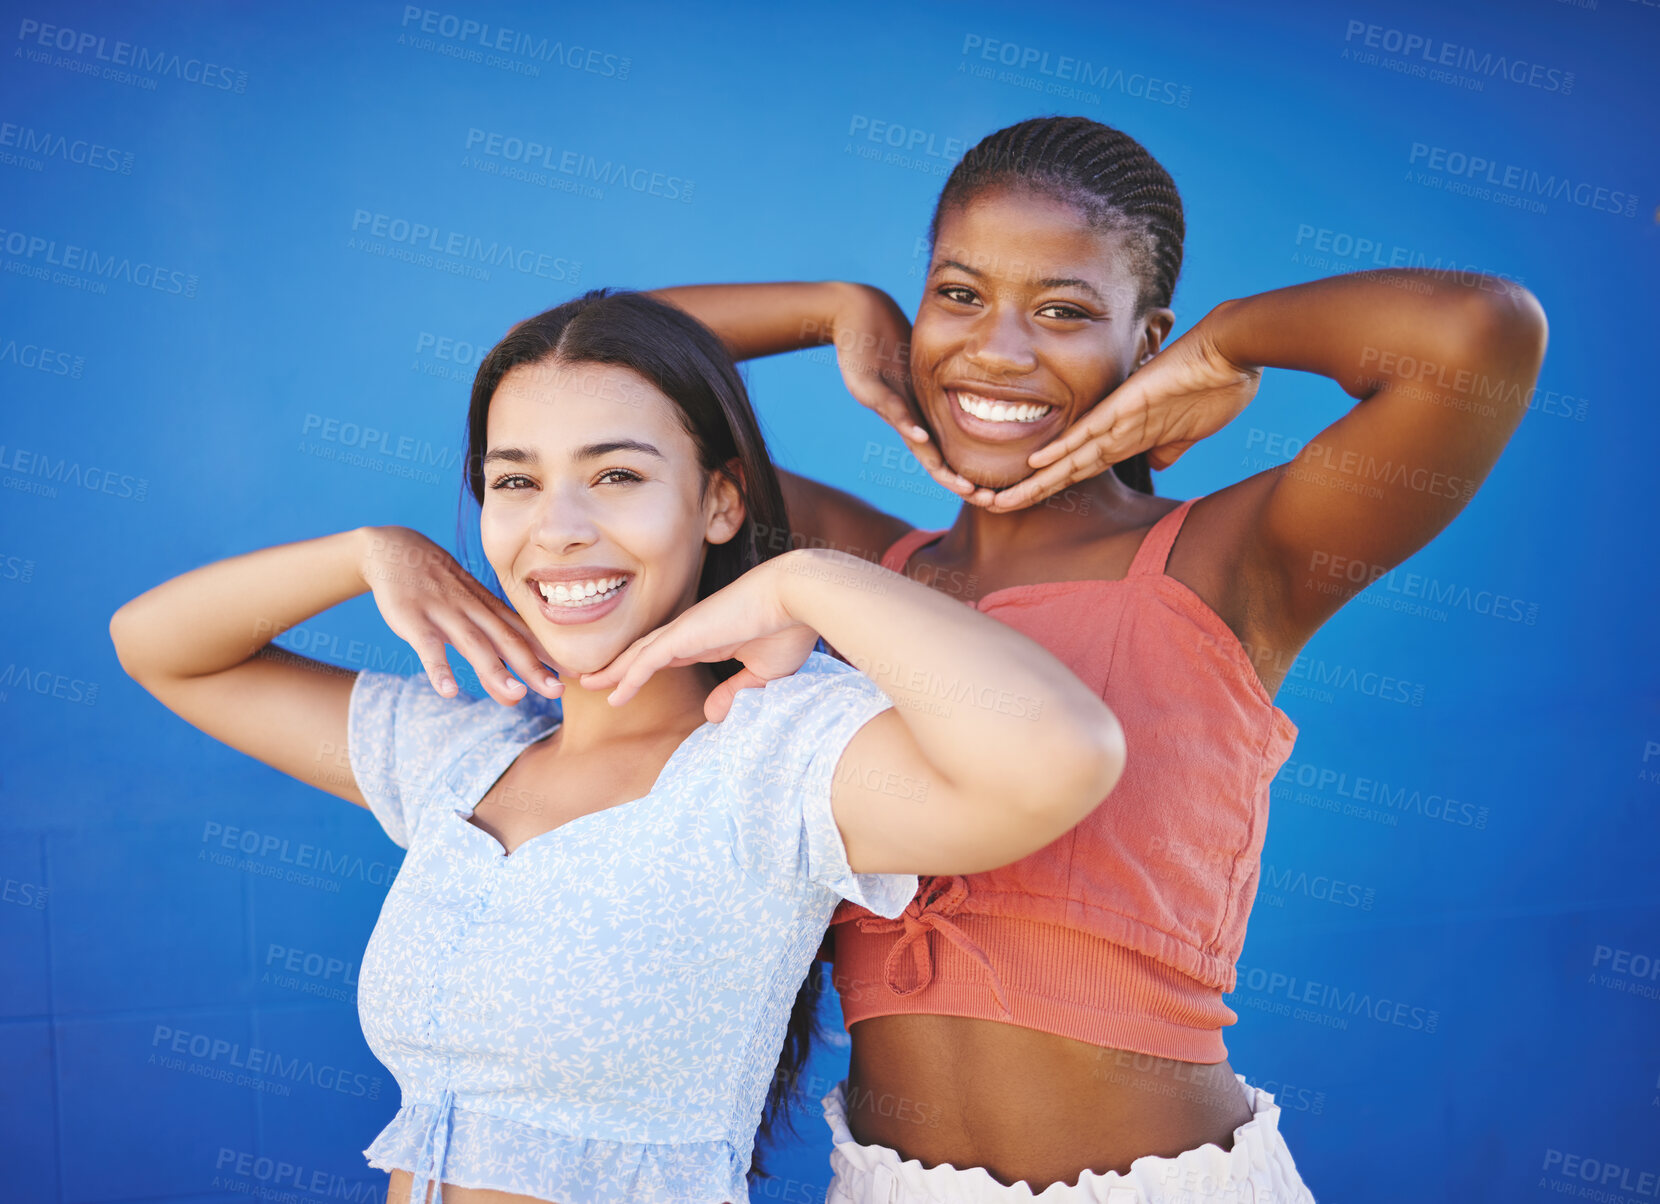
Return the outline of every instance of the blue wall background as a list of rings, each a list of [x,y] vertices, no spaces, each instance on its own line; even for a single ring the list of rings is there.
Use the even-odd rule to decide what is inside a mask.
[[[124,677],[106,637],[109,614],[142,589],[214,558],[367,523],[406,523],[452,544],[467,388],[477,357],[514,321],[591,286],[788,278],[869,280],[914,312],[931,201],[957,153],[987,132],[1034,113],[1076,111],[1130,130],[1171,169],[1191,223],[1178,330],[1223,299],[1382,262],[1458,264],[1521,279],[1546,305],[1553,333],[1533,411],[1464,517],[1311,642],[1279,699],[1302,733],[1280,783],[1228,1041],[1234,1066],[1281,1098],[1284,1133],[1321,1200],[1651,1199],[1660,1169],[1660,708],[1656,704],[1655,327],[1660,208],[1660,4],[1650,0],[1245,5],[1180,1],[1166,5],[853,4],[800,12],[637,4],[539,6],[8,4],[0,28],[0,607],[0,801],[0,1166],[15,1201],[382,1200],[386,1183],[359,1154],[398,1106],[397,1086],[364,1046],[355,1011],[355,968],[400,855],[367,813],[297,784],[196,732]],[[929,527],[948,525],[955,504],[906,459],[897,436],[846,397],[828,349],[753,364],[748,378],[778,459]],[[1196,496],[1286,457],[1349,404],[1329,381],[1270,371],[1249,411],[1159,479],[1161,493]],[[364,596],[284,636],[287,646],[354,668],[416,669]],[[823,1199],[827,1136],[811,1102],[762,1199]],[[396,240],[401,223],[516,248],[518,264],[490,265]],[[464,19],[528,35],[558,58],[444,36]],[[484,153],[494,135],[553,147],[542,166]],[[846,1068],[845,1042],[817,1052],[814,1098]],[[620,183],[581,182],[587,158],[642,173]],[[1408,682],[1403,702],[1354,687],[1372,674]]]

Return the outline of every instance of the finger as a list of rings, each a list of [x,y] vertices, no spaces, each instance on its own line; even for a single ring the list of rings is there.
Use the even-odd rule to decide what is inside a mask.
[[[638,650],[631,660],[618,683],[607,697],[612,706],[622,706],[632,699],[656,671],[667,666],[676,657],[666,628],[648,639]]]
[[[1168,468],[1178,461],[1185,452],[1195,445],[1190,441],[1175,444],[1171,444],[1150,450],[1147,454],[1149,467],[1161,471]]]
[[[1097,444],[1089,444],[1055,464],[998,493],[989,506],[997,513],[1027,507],[1039,502],[1072,483],[1097,475],[1105,465],[1102,448]]]
[[[873,411],[904,437],[920,442],[928,441],[927,431],[917,422],[908,400],[878,375],[861,379],[860,387],[855,393],[855,399]]]
[[[1130,411],[1135,399],[1135,394],[1128,392],[1128,382],[1088,411],[1051,442],[1036,450],[1028,458],[1028,464],[1035,468],[1041,468],[1095,440],[1108,437],[1122,415]]]
[[[711,722],[720,722],[725,719],[738,691],[747,688],[764,688],[767,682],[746,666],[737,673],[719,684],[706,699],[704,713]]]
[[[951,492],[965,499],[976,490],[974,484],[958,473],[944,466],[941,460],[937,468],[924,463],[924,467],[928,469],[929,474],[934,481]]]
[[[430,628],[412,637],[405,637],[416,655],[435,690],[444,697],[453,697],[459,694],[459,689],[445,655],[446,640],[441,632],[435,628]]]
[[[607,689],[615,686],[647,639],[654,633],[650,633],[637,639],[615,657],[609,663],[598,670],[580,674],[577,679],[584,689],[593,690]]]
[[[500,658],[491,642],[465,615],[457,616],[448,629],[449,641],[472,667],[486,693],[497,702],[509,706],[516,705],[525,695],[527,686],[511,674]]]
[[[483,608],[470,615],[494,646],[495,653],[523,681],[551,700],[562,695],[562,685],[557,676],[544,665],[533,648],[530,640],[521,635],[517,629],[492,609]]]

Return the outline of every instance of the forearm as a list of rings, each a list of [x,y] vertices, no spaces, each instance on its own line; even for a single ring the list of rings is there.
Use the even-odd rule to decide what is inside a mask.
[[[1544,316],[1536,299],[1521,286],[1487,276],[1451,278],[1445,273],[1427,270],[1391,269],[1321,279],[1223,303],[1203,319],[1219,353],[1236,366],[1308,371],[1329,377],[1360,401],[1396,384],[1411,383],[1453,393],[1529,391],[1543,350]],[[1498,381],[1499,374],[1519,378]]]
[[[933,589],[846,553],[820,549],[794,551],[779,558],[781,600],[792,617],[817,631],[888,696],[925,757],[942,778],[1013,806],[1038,809],[1081,792],[1098,798],[1108,792],[1122,762],[1122,734],[1113,712],[1058,659],[1026,636]]]
[[[115,611],[109,627],[122,667],[136,680],[151,678],[186,678],[219,672],[248,660],[281,632],[368,589],[362,566],[371,530],[361,528],[239,555],[194,569],[142,593]]]
[[[834,316],[857,286],[837,281],[675,286],[652,290],[648,294],[686,311],[716,333],[736,360],[745,360],[821,345],[832,341]]]

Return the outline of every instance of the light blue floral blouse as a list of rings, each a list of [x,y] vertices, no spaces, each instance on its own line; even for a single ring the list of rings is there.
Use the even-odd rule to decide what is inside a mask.
[[[753,1139],[795,998],[839,898],[896,918],[918,889],[915,875],[852,873],[829,804],[838,757],[859,727],[893,703],[866,676],[818,650],[792,676],[737,694],[727,719],[699,727],[676,749],[647,796],[569,821],[507,853],[467,816],[522,750],[558,727],[555,704],[532,693],[516,706],[435,692],[425,677],[360,671],[351,693],[348,727],[349,764],[371,809],[405,857],[362,957],[358,1010],[368,1044],[401,1086],[401,1108],[364,1153],[371,1167],[411,1171],[418,1202],[428,1180],[519,1193],[564,1204],[617,1201],[744,1204]]]

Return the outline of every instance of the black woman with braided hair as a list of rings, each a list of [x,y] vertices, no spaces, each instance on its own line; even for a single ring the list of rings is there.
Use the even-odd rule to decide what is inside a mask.
[[[1035,638],[1103,697],[1122,721],[1129,755],[1121,783],[1072,831],[1039,851],[992,872],[929,879],[897,920],[841,904],[826,942],[852,1043],[849,1077],[822,1101],[834,1142],[830,1204],[927,1200],[1030,1201],[1313,1200],[1278,1129],[1279,1105],[1230,1066],[1222,1035],[1259,872],[1272,778],[1288,757],[1298,730],[1273,699],[1303,645],[1363,585],[1418,551],[1461,512],[1514,433],[1546,350],[1545,313],[1527,290],[1487,275],[1388,270],[1327,278],[1221,302],[1174,341],[1172,301],[1186,228],[1171,175],[1130,135],[1081,117],[1045,117],[1001,129],[970,149],[945,183],[930,229],[931,255],[914,325],[880,289],[840,282],[685,286],[655,292],[708,324],[740,360],[833,342],[851,395],[885,419],[935,480],[964,500],[950,528],[921,531],[841,490],[782,471],[791,539],[852,552],[935,587]],[[1252,401],[1265,366],[1327,376],[1356,402],[1285,463],[1185,502],[1155,495],[1150,475],[1229,423]],[[1017,706],[984,683],[941,682],[951,701]]]

